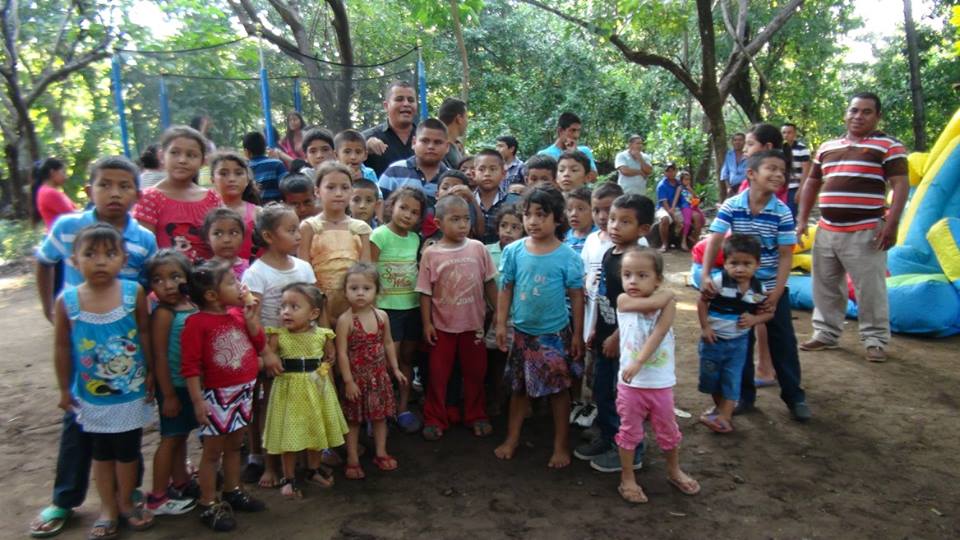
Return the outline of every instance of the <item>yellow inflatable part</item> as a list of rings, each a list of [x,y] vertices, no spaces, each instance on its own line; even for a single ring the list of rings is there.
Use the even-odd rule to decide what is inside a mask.
[[[792,259],[792,270],[802,270],[808,273],[812,272],[812,254],[808,253],[803,253],[801,254],[795,254]]]
[[[928,232],[926,237],[930,244],[936,257],[948,279],[956,283],[960,278],[960,238],[954,237],[950,228],[948,219],[944,218],[935,223]],[[796,255],[793,260],[796,264]]]
[[[929,153],[914,152],[908,155],[909,177],[909,183],[911,187],[917,186],[922,180],[925,166],[930,155]]]
[[[927,169],[923,179],[918,186],[911,199],[907,208],[902,217],[898,232],[897,244],[902,245],[910,228],[912,220],[923,203],[929,185],[935,180],[940,169],[945,161],[950,157],[954,150],[960,143],[960,133],[956,133],[958,134],[943,147],[943,151],[938,154],[931,152],[930,155],[934,161]],[[956,114],[948,127],[953,126],[954,122],[959,116]],[[957,122],[956,131],[960,131],[960,121]]]
[[[812,249],[817,231],[817,226],[808,226],[807,233],[803,238],[798,237],[798,238],[793,251],[796,254],[808,252]]]
[[[924,177],[929,170],[929,166],[942,155],[950,152],[945,152],[946,148],[955,137],[960,136],[960,109],[958,109],[946,126],[932,148],[929,153],[930,156],[927,162],[928,168],[922,172]]]

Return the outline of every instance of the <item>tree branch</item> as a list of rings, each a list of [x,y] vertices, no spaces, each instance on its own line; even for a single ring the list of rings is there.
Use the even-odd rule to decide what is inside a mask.
[[[789,0],[769,22],[750,42],[743,46],[743,51],[736,54],[732,62],[728,63],[720,79],[720,90],[722,95],[727,95],[737,73],[748,60],[745,55],[754,55],[782,28],[801,6],[805,0]]]
[[[295,34],[304,30],[304,29],[299,16],[293,8],[280,0],[268,0],[268,2],[278,13],[284,22]]]
[[[82,69],[94,62],[109,57],[110,53],[107,48],[112,40],[111,36],[108,35],[102,42],[95,47],[78,58],[64,65],[58,69],[45,73],[38,79],[33,88],[25,99],[25,103],[28,108],[32,105],[34,101],[44,93],[49,85],[63,80],[70,76],[74,72]]]
[[[738,16],[738,27],[735,29],[730,19],[729,12],[725,0],[720,0],[723,21],[727,32],[734,41],[736,50],[745,57],[753,67],[757,74],[761,84],[766,87],[768,83],[763,72],[751,54],[746,51],[743,43],[744,33],[746,29],[741,23],[745,21],[744,13],[746,10],[746,0],[740,0],[740,12]]]

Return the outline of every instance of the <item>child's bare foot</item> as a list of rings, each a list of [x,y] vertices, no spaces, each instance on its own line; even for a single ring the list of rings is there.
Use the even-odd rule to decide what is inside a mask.
[[[635,484],[631,486],[622,484],[618,486],[618,492],[624,500],[633,504],[640,504],[647,503],[648,499],[640,486]]]
[[[552,455],[547,467],[557,469],[569,466],[571,462],[571,455],[568,449],[555,449],[553,455]]]
[[[682,471],[679,471],[675,474],[673,474],[668,477],[668,482],[685,495],[695,495],[699,493],[701,489],[700,484],[694,479]]]
[[[302,497],[302,492],[298,488],[295,480],[284,478],[280,480],[281,486],[281,495],[286,499],[298,499]]]
[[[260,479],[258,483],[259,487],[264,488],[276,488],[278,485],[278,479],[276,473],[271,470],[268,467],[264,472]]]
[[[507,460],[512,459],[518,445],[518,441],[514,441],[507,439],[499,446],[494,450],[495,455],[500,459]]]

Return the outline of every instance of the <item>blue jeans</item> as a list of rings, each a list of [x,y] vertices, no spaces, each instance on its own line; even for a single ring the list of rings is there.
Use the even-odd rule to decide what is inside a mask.
[[[779,397],[790,407],[805,400],[805,393],[801,385],[801,371],[796,338],[792,324],[792,317],[789,298],[789,290],[785,290],[776,307],[773,318],[766,323],[770,353],[778,382],[781,390]],[[742,373],[740,402],[752,405],[755,401],[756,394],[753,354],[755,339],[752,329],[749,335],[749,342]]]
[[[724,400],[736,401],[740,399],[743,365],[746,360],[749,337],[749,332],[738,337],[730,339],[716,338],[716,342],[712,344],[701,339],[699,346],[700,370],[698,391],[713,395],[720,394]]]
[[[799,201],[797,200],[799,189],[797,188],[789,188],[787,196],[787,205],[791,212],[791,213],[795,220],[797,215]]]
[[[81,425],[76,420],[76,414],[72,412],[65,412],[63,419],[52,500],[53,504],[61,508],[72,509],[83,504],[88,489],[90,472],[92,461],[92,441],[90,436],[83,432]]]
[[[594,351],[593,399],[597,407],[597,416],[595,422],[600,430],[600,435],[603,440],[612,444],[620,426],[620,419],[616,409],[616,387],[619,368],[619,359],[603,356],[602,348],[598,346]]]

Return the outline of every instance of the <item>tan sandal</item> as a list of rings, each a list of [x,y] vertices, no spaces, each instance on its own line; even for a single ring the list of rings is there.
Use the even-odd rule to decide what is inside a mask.
[[[621,483],[617,488],[620,495],[624,500],[632,504],[643,504],[648,502],[648,499],[641,487],[631,488],[624,487]]]
[[[673,478],[667,478],[667,481],[683,494],[690,496],[697,495],[701,490],[700,484],[694,479],[688,476],[688,480],[684,482]]]

